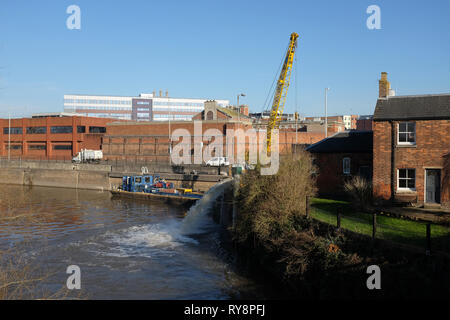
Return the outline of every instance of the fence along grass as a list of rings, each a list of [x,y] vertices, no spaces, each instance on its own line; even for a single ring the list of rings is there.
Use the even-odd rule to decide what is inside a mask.
[[[373,228],[373,218],[372,214],[354,211],[348,202],[327,199],[309,198],[310,206],[309,215],[315,219],[332,225],[337,226],[337,213],[340,209],[340,227],[344,229],[369,236],[372,236]],[[376,216],[376,231],[375,238],[382,239],[423,248],[427,249],[427,223],[386,216],[378,214]],[[433,251],[450,252],[450,228],[442,225],[430,224],[431,234],[431,246]]]

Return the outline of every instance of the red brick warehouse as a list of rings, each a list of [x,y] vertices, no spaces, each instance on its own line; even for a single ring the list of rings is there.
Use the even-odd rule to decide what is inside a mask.
[[[179,144],[170,140],[170,136],[176,129],[184,129],[191,134],[192,140],[190,144],[193,152],[195,130],[193,121],[174,121],[170,122],[154,121],[142,121],[138,122],[112,123],[107,125],[107,133],[103,140],[103,150],[105,159],[110,160],[170,162],[170,149]],[[206,101],[205,110],[192,118],[200,122],[202,130],[201,134],[205,134],[209,129],[216,129],[221,133],[223,142],[222,155],[227,156],[226,136],[229,129],[235,131],[241,129],[245,131],[254,127],[251,121],[245,114],[239,114],[233,110],[220,107],[213,101]],[[324,138],[324,132],[296,132],[289,129],[282,129],[279,134],[279,154],[293,153],[293,145],[312,144]],[[246,141],[238,140],[236,136],[233,141],[235,155],[237,154],[239,142],[245,151],[249,151],[251,142],[241,135],[240,137]],[[205,140],[203,144],[203,150],[211,143]],[[195,161],[192,154],[191,162]]]
[[[12,158],[22,157],[24,159],[70,160],[75,155],[82,149],[86,149],[101,150],[102,138],[106,131],[106,124],[118,120],[110,119],[89,117],[67,116],[63,116],[53,117],[49,116],[47,117],[39,117],[15,119],[11,119],[9,125],[9,119],[0,119],[0,139],[1,143],[0,156],[7,157],[9,148],[9,153]],[[7,134],[10,126],[10,134]]]

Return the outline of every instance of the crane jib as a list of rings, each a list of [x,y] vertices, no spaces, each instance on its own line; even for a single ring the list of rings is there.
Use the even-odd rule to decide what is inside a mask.
[[[299,36],[297,33],[292,33],[290,37],[290,42],[283,65],[277,85],[272,105],[271,114],[268,122],[266,143],[267,145],[267,154],[270,154],[271,146],[272,130],[277,127],[282,116],[283,110],[287,95],[287,92],[289,87],[291,74],[294,59],[295,50],[297,46],[297,40]]]

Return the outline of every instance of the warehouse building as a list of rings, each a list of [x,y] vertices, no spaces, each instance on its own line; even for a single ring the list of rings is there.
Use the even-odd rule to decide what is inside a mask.
[[[106,131],[106,124],[116,119],[95,118],[65,115],[66,114],[38,114],[30,118],[10,119],[0,119],[0,140],[1,144],[0,151],[0,156],[4,158],[10,157],[11,158],[59,160],[69,160],[82,149],[86,149],[101,150],[102,138]]]
[[[103,147],[104,157],[109,160],[152,162],[170,162],[171,152],[179,142],[171,140],[171,136],[176,130],[181,129],[190,134],[192,139],[190,146],[191,150],[191,162],[194,162],[194,147],[198,142],[194,141],[194,136],[213,130],[220,133],[223,142],[222,155],[227,156],[227,136],[228,130],[235,132],[240,129],[244,130],[255,129],[262,132],[262,136],[265,140],[266,134],[265,129],[255,128],[249,117],[231,108],[224,108],[216,101],[212,100],[205,103],[205,109],[192,118],[196,121],[150,122],[129,121],[125,122],[112,122],[107,125],[107,133],[103,139]],[[289,130],[281,129],[279,133],[279,150],[280,154],[292,153],[298,148],[317,142],[324,138],[323,132],[297,132]],[[248,138],[244,138],[240,132],[233,140],[234,155],[241,146],[248,152],[251,144]],[[205,136],[201,142],[204,150],[214,141],[209,139]],[[201,124],[200,133],[195,131],[196,123]],[[237,138],[246,139],[242,141]]]

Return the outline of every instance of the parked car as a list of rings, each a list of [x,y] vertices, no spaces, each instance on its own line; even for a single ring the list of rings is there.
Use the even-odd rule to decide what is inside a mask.
[[[206,162],[206,166],[212,166],[216,167],[221,166],[229,166],[230,164],[227,158],[228,157],[214,157]]]

